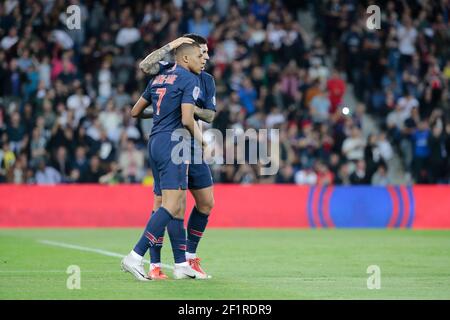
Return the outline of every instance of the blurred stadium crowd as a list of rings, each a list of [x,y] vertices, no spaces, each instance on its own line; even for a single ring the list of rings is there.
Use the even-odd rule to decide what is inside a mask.
[[[257,165],[244,164],[212,165],[215,182],[227,183],[363,184],[386,185],[392,183],[393,158],[400,157],[402,170],[412,183],[450,183],[450,141],[449,104],[450,52],[449,1],[375,1],[381,8],[381,29],[371,31],[366,26],[368,2],[352,0],[306,1],[183,0],[163,1],[63,1],[6,0],[0,3],[0,182],[40,184],[67,183],[152,183],[151,172],[148,168],[146,144],[152,121],[131,118],[129,111],[144,89],[149,79],[138,69],[138,64],[147,54],[185,33],[197,33],[207,38],[211,57],[207,71],[214,75],[217,88],[217,114],[212,126],[222,131],[232,127],[238,135],[248,129],[280,128],[280,170],[276,176],[259,176]],[[68,30],[65,26],[67,5],[78,4],[81,9],[81,30]],[[309,10],[313,23],[312,30],[304,28],[300,13]],[[346,96],[356,97],[354,105],[345,105]],[[231,142],[218,157],[234,150]]]

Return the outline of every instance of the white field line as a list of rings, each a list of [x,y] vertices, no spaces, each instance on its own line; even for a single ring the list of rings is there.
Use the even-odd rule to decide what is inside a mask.
[[[76,245],[59,242],[47,240],[39,240],[38,242],[43,244],[65,248],[88,252],[96,253],[101,255],[119,258],[121,258],[125,257],[125,255],[100,249],[94,248],[85,247]],[[165,264],[161,264],[162,267],[170,269],[173,269],[173,266]],[[150,263],[147,259],[143,262],[148,264]]]
[[[37,273],[66,273],[66,270],[0,270],[0,274],[18,274]],[[88,270],[89,271],[84,271],[84,273],[98,273],[98,271],[94,271]],[[103,273],[115,273],[117,272],[111,271],[103,271]]]

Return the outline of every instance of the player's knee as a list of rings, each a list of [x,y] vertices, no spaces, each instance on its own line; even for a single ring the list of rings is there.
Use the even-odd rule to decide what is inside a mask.
[[[160,206],[161,208],[162,202],[162,196],[155,196],[154,199],[153,211],[156,211]]]
[[[166,206],[165,208],[167,209],[174,219],[184,219],[185,210],[186,208],[185,204],[178,202]]]
[[[173,218],[178,218],[180,210],[180,205],[177,203],[172,203],[170,204],[165,204],[164,207],[170,214]]]
[[[174,219],[184,219],[184,217],[185,207],[184,207],[181,205],[177,205],[170,208],[172,209],[170,210],[169,211]]]
[[[215,202],[215,201],[213,196],[211,196],[206,199],[202,201],[197,205],[197,209],[201,212],[207,215],[209,215],[214,206]]]
[[[186,208],[185,206],[181,206],[177,214],[177,217],[175,218],[180,219],[184,220],[185,212]]]

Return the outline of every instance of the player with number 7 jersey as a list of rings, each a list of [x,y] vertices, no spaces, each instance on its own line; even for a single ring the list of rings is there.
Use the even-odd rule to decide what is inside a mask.
[[[178,49],[176,55],[176,64],[158,75],[151,80],[137,105],[143,107],[151,101],[153,105],[154,115],[153,129],[149,139],[149,160],[153,175],[158,177],[158,187],[162,192],[162,204],[151,217],[140,239],[132,251],[123,259],[121,264],[123,270],[131,273],[139,280],[145,281],[153,278],[146,275],[143,266],[142,260],[145,253],[150,248],[162,245],[162,241],[166,227],[173,220],[180,222],[184,221],[184,217],[186,202],[186,190],[188,186],[188,176],[189,160],[180,162],[178,160],[190,156],[189,144],[187,148],[188,155],[177,153],[177,160],[172,156],[174,150],[178,147],[179,139],[173,139],[173,135],[185,128],[189,131],[192,138],[202,144],[202,137],[200,129],[194,119],[194,110],[196,102],[200,94],[200,85],[198,76],[205,65],[203,54],[198,43],[181,45]],[[177,223],[177,235],[171,244],[175,262],[174,277],[178,279],[186,278],[205,279],[206,275],[193,269],[186,260],[186,236],[182,223]],[[190,141],[181,140],[190,144]],[[155,258],[151,254],[151,259]]]
[[[196,256],[197,248],[208,223],[210,213],[214,205],[213,181],[210,169],[203,159],[201,163],[196,162],[202,154],[201,146],[192,140],[192,158],[194,162],[189,164],[188,177],[188,187],[195,200],[195,205],[192,210],[187,223],[186,258],[193,269],[209,277],[200,265],[200,259]],[[139,65],[142,71],[152,76],[157,76],[174,67],[174,62],[159,60],[171,51],[175,51],[180,45],[195,42],[200,45],[204,59],[209,60],[208,48],[206,39],[196,34],[186,34],[148,55]],[[194,110],[194,115],[199,119],[211,124],[215,115],[215,87],[214,78],[203,70],[199,75],[200,83],[200,96],[197,101],[197,105]],[[153,279],[164,279],[168,277],[161,271],[161,250],[163,243],[163,236],[158,246],[150,247],[151,261],[149,277]],[[146,100],[140,98],[131,111],[131,115],[136,118],[148,119],[153,117],[154,112],[159,112],[147,106]],[[162,192],[159,186],[159,176],[154,174],[154,196],[153,211],[157,210],[162,204]],[[172,220],[167,227],[168,234],[171,242],[178,237],[180,227],[184,223],[180,221]]]
[[[145,99],[152,102],[154,111],[153,118],[153,126],[150,137],[166,132],[172,133],[175,129],[183,128],[181,121],[181,110],[180,105],[183,103],[189,103],[194,105],[200,94],[200,85],[198,77],[176,63],[172,68],[166,70],[152,79],[148,84],[142,96]]]

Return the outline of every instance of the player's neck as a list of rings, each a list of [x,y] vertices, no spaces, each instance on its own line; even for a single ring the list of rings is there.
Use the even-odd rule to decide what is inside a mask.
[[[177,65],[185,69],[190,72],[192,71],[188,68],[188,64],[181,61],[182,62],[178,62],[177,60]]]

